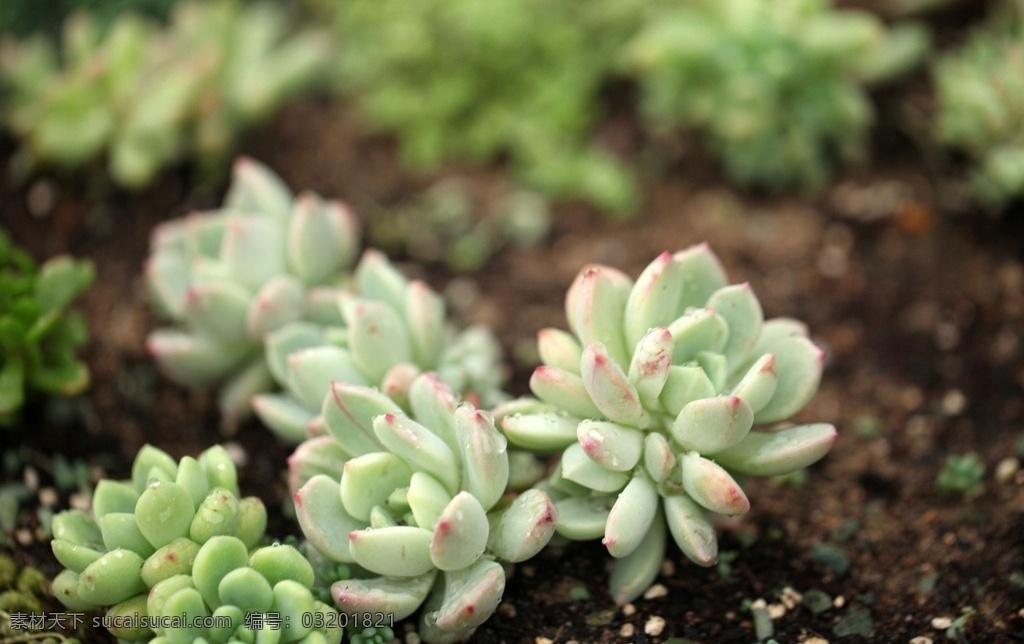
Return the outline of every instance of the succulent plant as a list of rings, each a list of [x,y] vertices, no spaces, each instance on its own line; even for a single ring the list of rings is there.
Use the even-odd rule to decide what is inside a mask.
[[[276,381],[285,389],[281,394],[267,393],[254,396],[253,406],[260,419],[280,437],[293,443],[324,431],[321,412],[335,404],[330,395],[332,382],[377,387],[408,412],[409,386],[420,373],[432,371],[461,394],[482,405],[492,405],[506,398],[501,386],[505,375],[498,342],[487,328],[475,326],[456,333],[447,325],[444,300],[422,281],[409,280],[380,253],[371,249],[364,253],[347,288],[319,292],[316,316],[320,323],[303,320],[292,322],[266,336],[266,361]]]
[[[315,578],[312,566],[294,547],[281,545],[257,547],[264,536],[267,518],[263,503],[256,497],[239,498],[236,470],[227,452],[218,446],[207,449],[197,458],[185,457],[178,462],[164,452],[147,444],[136,456],[130,481],[102,480],[95,489],[91,515],[79,510],[63,511],[54,517],[52,551],[65,569],[53,580],[54,595],[70,609],[80,611],[104,608],[109,631],[120,640],[169,643],[198,641],[235,642],[251,641],[259,631],[276,630],[281,642],[338,642],[341,630],[325,626],[338,623],[330,606],[315,601],[311,590]],[[321,615],[319,630],[313,627],[315,614]],[[268,614],[281,617],[276,629]]]
[[[270,115],[284,100],[323,77],[332,46],[325,32],[310,30],[286,38],[287,19],[280,9],[270,3],[253,5],[230,1],[176,4],[169,27],[163,29],[130,13],[118,17],[106,31],[87,13],[77,13],[66,21],[62,45],[59,49],[42,35],[20,42],[6,41],[0,53],[0,83],[10,86],[6,125],[24,140],[15,166],[28,173],[44,165],[78,168],[106,154],[113,180],[129,188],[147,185],[165,165],[193,156],[219,162],[229,151],[239,130]]]
[[[471,0],[434,0],[411,3],[383,3],[367,0],[340,3],[320,1],[315,3],[333,16],[341,39],[340,74],[373,127],[396,134],[402,157],[411,168],[429,170],[448,160],[482,164],[506,157],[514,174],[529,187],[554,197],[579,197],[611,212],[628,213],[635,207],[638,194],[627,166],[591,140],[601,115],[597,108],[603,83],[612,72],[618,44],[624,40],[620,2],[600,0],[581,5],[571,0],[493,0],[484,4]]]
[[[148,336],[147,347],[163,371],[174,380],[185,385],[205,386],[224,382],[219,401],[227,425],[248,412],[251,396],[272,386],[272,379],[263,355],[263,339],[271,332],[296,319],[316,320],[321,298],[344,282],[358,250],[358,222],[343,203],[325,201],[310,192],[294,197],[282,181],[267,168],[250,159],[241,157],[235,164],[232,183],[221,210],[194,214],[158,225],[153,235],[145,276],[157,308],[177,325],[172,328],[158,328]]]
[[[526,560],[540,550],[553,534],[556,512],[545,492],[533,489],[512,500],[504,498],[510,470],[505,438],[497,431],[490,416],[458,398],[435,373],[419,375],[408,388],[409,414],[378,389],[341,382],[334,383],[323,414],[327,435],[303,442],[289,462],[298,520],[309,542],[330,560],[356,565],[367,573],[334,583],[331,590],[342,614],[385,613],[404,620],[422,606],[419,635],[427,642],[450,642],[465,639],[495,611],[504,590],[505,574],[501,563]]]
[[[998,210],[1024,195],[1024,82],[1016,71],[1024,61],[1024,1],[1012,0],[1003,3],[985,26],[976,30],[963,47],[940,58],[933,69],[938,101],[935,126],[938,139],[946,145],[965,151],[973,164],[971,176],[973,190],[978,200],[991,209]]]
[[[91,262],[58,255],[37,267],[29,255],[19,248],[0,229],[0,428],[11,424],[25,402],[26,395],[35,391],[64,395],[75,395],[89,385],[89,374],[86,366],[75,358],[74,352],[88,337],[82,316],[67,309],[74,299],[88,288],[95,276]]]
[[[747,511],[750,503],[734,475],[778,475],[812,464],[828,452],[837,433],[831,424],[779,425],[802,408],[814,394],[821,378],[823,352],[808,339],[805,325],[787,318],[764,320],[762,309],[748,284],[729,285],[720,262],[705,244],[672,254],[665,252],[649,265],[635,282],[614,268],[594,265],[582,269],[566,296],[566,312],[571,332],[549,328],[539,332],[539,351],[543,364],[534,371],[529,385],[536,397],[513,400],[494,411],[510,443],[540,451],[562,451],[559,465],[546,486],[558,508],[557,532],[571,539],[600,538],[616,561],[609,588],[618,602],[630,601],[654,580],[664,555],[667,529],[687,557],[701,565],[712,565],[717,560],[717,543],[711,514],[738,515]]]
[[[699,129],[723,164],[727,175],[738,183],[776,189],[790,188],[817,189],[823,186],[834,161],[850,161],[862,155],[874,115],[865,88],[866,81],[878,82],[902,72],[920,62],[928,48],[927,32],[913,25],[890,30],[876,17],[866,12],[832,10],[828,0],[789,0],[781,3],[762,0],[700,0],[684,3],[657,3],[648,14],[648,25],[639,31],[627,54],[628,64],[640,83],[642,108],[650,129],[663,132],[683,127]]]

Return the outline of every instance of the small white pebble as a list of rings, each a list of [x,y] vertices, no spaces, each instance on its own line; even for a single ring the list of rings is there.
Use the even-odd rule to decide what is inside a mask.
[[[933,640],[931,638],[924,636],[916,636],[910,640],[909,644],[933,644]]]
[[[554,640],[547,637],[541,636],[537,636],[535,639],[535,644],[554,644]]]
[[[23,546],[29,546],[33,541],[33,536],[32,531],[26,528],[21,528],[23,529],[18,529],[15,533],[15,537],[18,543]]]
[[[29,491],[34,492],[38,490],[39,486],[39,476],[37,470],[31,466],[26,466],[23,473],[23,482]]]
[[[967,402],[966,396],[959,389],[952,389],[945,394],[942,400],[941,405],[946,414],[954,416],[958,415],[963,412]]]
[[[405,644],[421,644],[422,640],[418,633],[414,632],[407,632],[405,638]]]
[[[662,561],[660,573],[663,577],[670,578],[674,576],[675,572],[675,563],[670,559],[666,559]]]
[[[59,497],[57,491],[52,487],[44,487],[39,492],[38,496],[41,504],[46,507],[53,507],[58,503]]]
[[[231,441],[223,444],[224,447],[236,468],[241,468],[246,466],[248,462],[248,455],[246,450],[243,445],[235,441]]]
[[[644,624],[644,633],[650,636],[657,636],[662,633],[666,625],[665,619],[659,616],[653,616]]]
[[[652,586],[644,593],[643,598],[648,600],[658,598],[664,597],[668,595],[668,588],[661,584],[656,584]]]
[[[801,644],[829,644],[829,641],[827,639],[817,636],[810,636],[805,639],[800,640]]]
[[[995,477],[998,482],[1004,484],[1008,483],[1014,479],[1021,467],[1020,461],[1015,457],[1008,457],[1000,460],[995,469]]]
[[[773,620],[778,619],[784,616],[786,612],[786,608],[783,604],[780,603],[776,604],[771,604],[767,605],[767,611]]]
[[[750,610],[762,610],[766,608],[766,603],[764,599],[760,598],[754,600],[750,605]]]
[[[634,625],[630,623],[625,623],[621,628],[619,632],[620,637],[627,638],[632,638],[635,633],[635,629]]]
[[[835,608],[842,608],[845,604],[845,597],[839,595],[833,600],[833,604]]]
[[[801,603],[803,598],[801,593],[800,593],[791,587],[787,586],[783,590],[780,596],[780,600],[787,609],[791,610]]]
[[[627,603],[622,607],[622,611],[623,615],[627,616],[631,616],[636,613],[636,609],[635,605],[631,603]]]
[[[939,616],[941,617],[936,617],[931,620],[931,624],[932,628],[939,630],[945,630],[951,627],[953,620],[951,617],[943,616]]]
[[[69,504],[71,508],[85,512],[88,512],[91,506],[91,495],[79,492],[74,492],[69,499]]]

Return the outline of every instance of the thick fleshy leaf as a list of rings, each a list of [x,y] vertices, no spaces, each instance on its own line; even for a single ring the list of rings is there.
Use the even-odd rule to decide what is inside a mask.
[[[641,541],[641,545],[634,549],[629,555],[615,560],[609,582],[609,591],[618,606],[631,601],[642,594],[653,582],[660,570],[665,555],[666,529],[662,511],[659,505],[648,531]]]
[[[620,493],[609,513],[602,542],[613,557],[620,558],[630,555],[641,543],[646,536],[659,508],[659,496],[656,487],[647,476],[641,472],[634,476]]]
[[[225,574],[218,587],[218,595],[224,604],[236,606],[247,612],[268,612],[272,606],[273,600],[272,585],[256,570],[247,567],[245,568],[237,568]]]
[[[577,428],[577,439],[579,444],[590,458],[605,468],[617,472],[626,472],[632,470],[639,461],[643,451],[644,433],[640,430],[607,421],[583,420]]]
[[[189,538],[196,543],[204,544],[213,537],[223,535],[234,536],[238,526],[239,516],[239,503],[237,498],[230,492],[222,488],[214,488],[197,508],[189,530]]]
[[[435,568],[430,555],[430,543],[433,532],[418,527],[408,526],[395,526],[391,527],[353,531],[349,533],[349,549],[356,563],[368,570],[380,575],[402,577],[414,577],[422,575]]]
[[[95,549],[66,540],[55,538],[51,540],[51,549],[55,557],[62,566],[77,573],[84,571],[86,567],[103,555],[104,551]]]
[[[220,604],[218,593],[218,588],[221,581],[226,574],[234,569],[246,567],[248,562],[248,552],[244,544],[238,539],[232,536],[220,535],[211,538],[204,544],[200,548],[196,555],[192,571],[193,582],[208,606],[216,606]]]
[[[232,181],[224,201],[226,209],[258,214],[268,217],[277,222],[284,223],[290,215],[293,194],[280,178],[266,166],[246,156],[240,156],[235,160],[232,170]]]
[[[687,404],[696,400],[713,397],[717,395],[715,387],[701,366],[680,366],[674,365],[669,368],[668,376],[660,396],[661,403],[670,416],[677,416]]]
[[[684,284],[681,264],[673,259],[670,253],[664,252],[643,270],[637,279],[629,294],[625,309],[624,325],[627,347],[636,345],[649,330],[655,327],[665,327],[678,317],[679,304]]]
[[[369,384],[364,378],[349,352],[344,349],[330,345],[298,350],[288,356],[288,377],[285,383],[288,389],[305,408],[312,410],[320,409],[324,404],[325,397],[330,390],[332,383],[341,382],[353,385],[364,385]]]
[[[408,486],[412,472],[402,458],[388,452],[377,452],[363,455],[352,459],[345,463],[340,483],[341,500],[348,514],[360,521],[369,522],[371,511],[375,506],[385,504],[395,489]]]
[[[428,369],[435,367],[446,344],[445,307],[443,299],[425,283],[419,280],[413,280],[405,291],[405,301],[404,308],[410,337],[413,362],[423,368]]]
[[[778,380],[772,399],[755,415],[755,423],[770,423],[785,420],[803,408],[816,392],[821,380],[825,352],[804,336],[793,334],[768,341],[761,341],[755,348],[755,354],[769,352],[775,355]],[[773,321],[769,321],[766,326],[771,325]]]
[[[293,397],[276,394],[260,394],[252,398],[252,407],[260,421],[282,440],[291,444],[299,443],[308,437],[308,426],[315,416],[308,408],[297,401]]]
[[[263,219],[252,217],[234,216],[228,221],[225,231],[220,253],[220,259],[226,272],[226,277],[248,289],[250,293],[254,292],[273,277],[286,272],[285,259],[285,251],[280,228],[275,224]]]
[[[232,434],[237,429],[239,421],[249,417],[252,411],[252,398],[275,387],[274,382],[262,355],[253,355],[246,363],[223,384],[217,396],[217,403],[221,418],[221,428],[227,434]]]
[[[287,260],[290,270],[306,284],[322,284],[337,279],[342,271],[353,263],[358,245],[358,221],[345,205],[336,201],[324,201],[311,193],[302,193],[295,200],[288,229],[287,246]]]
[[[618,492],[627,484],[630,478],[629,473],[613,471],[605,468],[590,458],[579,443],[574,443],[564,450],[561,462],[562,476],[567,479],[594,491],[607,493]]]
[[[722,351],[731,367],[741,364],[748,358],[760,335],[764,318],[761,306],[748,283],[725,286],[715,291],[708,300],[707,306],[711,308],[727,322],[729,332],[728,341]]]
[[[746,436],[753,424],[753,412],[744,400],[735,396],[699,399],[687,404],[680,412],[670,429],[673,438],[683,451],[694,451],[704,454],[713,454],[736,444]]]
[[[423,472],[414,472],[411,477],[406,498],[414,518],[418,527],[433,531],[439,518],[452,499],[452,496],[439,481],[432,476]]]
[[[349,328],[349,347],[352,357],[360,372],[365,375],[368,382],[379,383],[390,368],[396,364],[413,361],[412,343],[409,330],[405,322],[394,308],[380,301],[358,300],[346,307],[345,313]]]
[[[585,388],[593,403],[605,417],[614,422],[631,427],[645,428],[650,424],[650,418],[640,401],[639,394],[619,365],[615,363],[600,343],[592,342],[585,347],[581,364],[581,378]]]
[[[251,348],[247,346],[226,346],[209,337],[167,328],[158,328],[148,335],[146,341],[146,351],[157,363],[161,371],[168,377],[180,384],[203,387],[211,385],[222,379],[235,368]]]
[[[749,500],[737,482],[718,464],[702,457],[695,452],[690,452],[681,456],[682,476],[682,485],[687,494],[695,501],[708,510],[722,514],[737,515],[747,512],[750,507]]]
[[[145,641],[150,639],[154,632],[137,616],[146,614],[147,594],[140,594],[118,603],[108,609],[106,615],[108,622],[111,626],[107,628],[108,632],[120,641]]]
[[[140,532],[133,513],[125,513],[111,512],[100,518],[98,522],[102,533],[105,548],[109,551],[121,548],[135,552],[146,558],[156,550]]]
[[[717,290],[727,285],[728,279],[724,269],[717,257],[706,243],[701,243],[673,254],[673,261],[680,265],[683,283],[682,291],[678,304],[677,317],[690,308],[703,307],[712,294]]]
[[[443,439],[454,452],[458,449],[458,442],[455,435],[454,422],[454,412],[459,403],[459,398],[449,385],[435,373],[427,372],[416,378],[409,387],[409,406],[415,419]]]
[[[729,337],[729,327],[725,319],[710,308],[692,309],[669,324],[668,328],[673,337],[674,348],[672,362],[677,365],[693,360],[700,351],[719,353],[725,347]]]
[[[110,606],[147,590],[141,576],[141,571],[144,561],[140,555],[129,550],[117,549],[106,553],[89,565],[80,573],[77,589],[77,597],[95,606]]]
[[[252,297],[251,293],[234,283],[226,281],[214,281],[191,285],[186,292],[182,314],[188,328],[195,333],[209,336],[221,343],[229,345],[243,344],[252,341],[246,329],[246,319]]]
[[[544,412],[523,414],[515,413],[505,416],[501,421],[502,430],[513,444],[538,452],[551,452],[563,449],[577,440],[578,419],[558,410]]]
[[[626,340],[623,328],[626,303],[633,283],[625,274],[613,268],[597,265],[589,265],[581,269],[566,295],[566,315],[569,327],[579,339],[582,347],[597,341],[606,347],[608,355],[619,365],[627,365],[632,351],[627,351]]]
[[[284,580],[294,581],[307,588],[311,588],[315,580],[315,573],[311,564],[305,556],[293,546],[277,543],[257,549],[251,553],[249,560],[249,567],[256,571],[268,581],[272,587]]]
[[[592,400],[585,386],[581,377],[571,372],[554,367],[540,366],[534,370],[529,383],[531,390],[539,399],[580,418],[598,418],[602,416],[601,412]]]
[[[245,319],[245,327],[250,340],[259,341],[267,334],[289,323],[299,319],[303,315],[305,296],[302,284],[289,275],[278,275],[262,285],[249,303]]]
[[[135,518],[141,532],[154,548],[159,548],[180,537],[186,537],[195,511],[195,507],[190,494],[184,487],[170,482],[153,483],[140,497],[135,510]]]
[[[341,500],[338,483],[325,475],[317,475],[308,480],[294,495],[296,515],[304,535],[318,551],[333,561],[344,562],[354,562],[349,550],[349,533],[365,527],[365,523],[356,520],[348,515]]]
[[[380,577],[365,579],[351,579],[335,582],[331,587],[331,593],[340,611],[345,614],[352,616],[371,614],[385,614],[393,617],[396,621],[404,619],[413,614],[425,600],[434,584],[436,571],[431,571],[423,575],[414,577]]]
[[[508,484],[510,470],[507,452],[507,439],[497,431],[490,416],[467,403],[459,406],[455,411],[454,420],[455,433],[461,459],[461,480],[462,489],[470,493],[486,509],[493,507],[504,494]]]
[[[291,354],[301,350],[322,346],[327,344],[322,326],[303,321],[297,321],[285,325],[275,331],[268,333],[264,340],[266,361],[269,368],[275,380],[282,385],[287,382],[289,375],[288,359]]]
[[[671,365],[674,345],[671,333],[666,327],[653,327],[637,342],[627,375],[629,380],[636,388],[642,405],[649,409],[656,409],[660,407],[658,399],[665,386]]]
[[[188,260],[182,255],[175,253],[154,251],[145,263],[144,270],[147,286],[157,310],[172,318],[181,319],[186,293],[191,282],[189,273]]]
[[[731,395],[741,398],[747,403],[755,414],[770,401],[777,387],[778,376],[775,364],[775,358],[773,354],[765,354],[756,360],[732,390]]]
[[[716,563],[718,558],[718,545],[714,528],[709,522],[703,509],[688,496],[682,494],[664,497],[665,517],[674,540],[688,558],[701,566],[710,566]]]
[[[295,581],[286,579],[277,583],[273,588],[272,612],[291,618],[282,620],[280,642],[292,642],[299,641],[312,631],[312,625],[306,620],[301,619],[303,615],[310,615],[314,612],[315,601],[309,588]]]
[[[344,465],[351,457],[332,436],[319,436],[303,441],[288,458],[289,474],[289,487],[293,494],[313,477],[319,474],[327,475],[335,481],[340,481]]]
[[[237,472],[230,454],[222,445],[214,445],[204,450],[197,459],[206,473],[211,487],[221,487],[229,491],[236,496],[240,496],[237,481]]]
[[[462,641],[469,637],[475,629],[492,615],[500,602],[505,586],[505,573],[501,565],[494,561],[482,560],[468,568],[445,573],[443,591],[428,598],[427,605],[421,618],[420,631],[426,641]]]
[[[404,294],[409,282],[395,266],[390,263],[384,254],[373,249],[368,249],[364,253],[355,270],[355,279],[360,295],[368,300],[379,301],[391,306],[395,311],[401,312],[404,305],[405,298]]]
[[[92,501],[93,516],[98,520],[110,512],[134,512],[140,494],[132,483],[124,481],[115,481],[111,479],[103,479],[97,484]],[[73,537],[63,536],[57,524],[58,518],[68,518],[77,517],[77,514],[70,514],[65,512],[55,516],[53,529],[54,535],[60,538],[70,538],[79,543],[86,543],[82,537]],[[96,525],[92,518],[88,519],[88,526],[83,526],[79,518],[74,518],[74,526],[87,527],[91,537],[93,529]],[[145,481],[141,486],[145,490]]]
[[[574,373],[578,375],[582,356],[582,346],[575,336],[562,330],[553,328],[546,328],[537,333],[539,357],[544,365],[555,367]]]
[[[558,511],[546,493],[538,489],[529,489],[518,496],[509,504],[488,514],[490,528],[487,545],[488,551],[500,560],[511,563],[521,562],[531,558],[547,545],[554,533],[558,518]]]
[[[455,494],[460,488],[461,475],[458,462],[454,454],[441,438],[422,425],[402,414],[389,414],[375,417],[372,428],[383,446],[405,461],[413,471],[423,471],[430,474],[445,486],[450,493]]]
[[[375,389],[336,381],[330,386],[331,395],[323,400],[322,415],[328,432],[343,448],[346,452],[354,456],[382,450],[384,446],[377,438],[373,428],[373,418],[382,414],[403,412],[399,406]]]
[[[590,497],[574,496],[559,500],[555,504],[557,514],[556,533],[573,540],[588,540],[603,537],[612,505],[616,497],[603,495]]]
[[[184,644],[188,642],[205,641],[209,634],[208,629],[204,626],[205,618],[209,616],[208,602],[202,594],[195,588],[184,588],[166,598],[161,616],[167,618],[173,617],[180,619],[179,626],[166,629],[165,635],[169,644]]]
[[[733,447],[715,455],[716,461],[725,467],[738,472],[758,476],[772,476],[784,474],[809,466],[824,456],[831,449],[837,435],[835,427],[830,424],[818,423],[790,427],[775,431],[754,431],[749,433],[745,439]]]
[[[181,537],[156,550],[145,562],[140,574],[147,587],[151,588],[161,581],[176,575],[187,575],[191,573],[195,558],[200,548],[198,544],[187,538]]]
[[[436,523],[430,543],[430,556],[433,563],[438,569],[447,571],[458,570],[471,565],[483,555],[489,535],[489,525],[485,510],[478,500],[470,493],[464,491],[455,495],[451,501],[442,512]]]

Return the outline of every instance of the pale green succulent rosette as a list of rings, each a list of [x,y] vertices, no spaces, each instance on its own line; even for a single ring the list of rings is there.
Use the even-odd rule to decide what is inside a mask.
[[[306,441],[289,460],[297,515],[305,537],[322,554],[333,561],[358,565],[368,576],[335,582],[331,589],[340,611],[352,616],[380,612],[403,620],[421,608],[420,635],[427,642],[463,641],[495,611],[504,590],[505,573],[501,562],[521,562],[540,551],[553,534],[557,513],[545,492],[533,489],[511,500],[505,496],[510,471],[505,438],[497,431],[489,415],[460,400],[435,373],[419,375],[408,387],[409,415],[389,397],[375,388],[340,382],[333,384],[322,414],[327,435]]]
[[[806,466],[826,455],[837,433],[829,424],[786,426],[780,424],[804,407],[819,386],[824,353],[807,338],[805,326],[791,319],[764,320],[761,306],[747,284],[728,285],[723,267],[705,244],[672,254],[662,253],[634,282],[617,270],[602,266],[584,267],[567,294],[566,311],[571,332],[545,328],[538,336],[542,365],[536,369],[529,384],[537,399],[517,399],[494,410],[510,443],[538,451],[563,451],[558,468],[547,486],[558,507],[558,532],[571,539],[601,538],[616,562],[610,592],[621,603],[636,597],[654,580],[663,557],[667,529],[688,558],[706,567],[717,561],[717,542],[710,514],[739,515],[749,510],[749,501],[733,475],[780,475]]]
[[[273,376],[283,389],[282,394],[261,394],[252,399],[256,415],[282,439],[294,443],[324,432],[321,410],[334,382],[376,387],[409,412],[409,386],[423,372],[433,371],[462,395],[476,403],[489,407],[508,398],[501,389],[505,371],[498,342],[487,328],[476,326],[456,332],[447,321],[444,299],[422,281],[408,279],[379,252],[368,249],[355,269],[352,281],[347,290],[319,291],[316,314],[321,323],[305,320],[290,322],[266,336],[266,361]]]
[[[312,596],[313,568],[303,555],[290,546],[256,547],[266,532],[267,514],[261,501],[254,497],[240,498],[235,467],[223,447],[208,448],[197,458],[185,457],[178,462],[156,447],[145,446],[136,457],[130,481],[101,480],[93,497],[92,515],[74,509],[54,516],[52,550],[65,569],[53,580],[54,595],[69,609],[79,611],[106,609],[110,632],[121,641],[186,642],[252,642],[254,637],[279,637],[278,642],[339,642],[341,630],[326,627],[340,623],[328,616],[335,611]],[[280,613],[290,624],[264,636],[252,632],[244,617],[248,613]],[[304,615],[322,614],[319,620]]]
[[[263,339],[271,332],[297,319],[317,319],[324,290],[331,292],[347,280],[359,246],[359,222],[341,202],[327,202],[308,192],[295,197],[277,176],[260,164],[245,157],[235,163],[232,183],[222,209],[195,214],[159,225],[153,235],[145,276],[156,306],[175,326],[155,329],[147,339],[147,348],[165,374],[180,384],[205,387],[221,383],[220,406],[227,426],[249,411],[252,395],[272,388],[273,380],[263,354]]]

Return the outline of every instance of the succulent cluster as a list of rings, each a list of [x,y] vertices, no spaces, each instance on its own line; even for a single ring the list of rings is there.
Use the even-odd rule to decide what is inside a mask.
[[[91,262],[63,256],[52,258],[39,267],[0,230],[0,428],[10,424],[23,405],[27,394],[34,391],[73,396],[85,389],[90,382],[87,367],[75,358],[74,351],[85,342],[87,334],[84,322],[77,312],[67,310],[73,300],[88,288],[95,276]]]
[[[1011,0],[1003,3],[987,25],[977,30],[962,48],[941,58],[933,68],[938,100],[936,122],[937,138],[946,145],[965,151],[973,163],[972,184],[977,200],[996,211],[1024,195],[1024,80],[1017,71],[1024,63],[1024,1]]]
[[[453,159],[483,164],[505,155],[516,175],[530,186],[553,196],[581,197],[614,212],[629,212],[635,205],[636,191],[626,166],[591,141],[591,133],[600,116],[595,110],[602,84],[611,73],[621,31],[619,3],[601,0],[581,6],[570,0],[497,0],[485,3],[468,0],[436,0],[413,3],[383,3],[370,0],[339,3],[318,2],[333,15],[342,40],[339,64],[343,78],[374,127],[397,134],[402,155],[411,167],[429,169]]]
[[[254,497],[240,498],[235,467],[225,449],[217,446],[206,450],[197,458],[185,457],[179,462],[155,447],[145,445],[134,461],[131,481],[102,480],[97,486],[92,503],[92,515],[74,509],[54,516],[52,550],[65,569],[52,582],[56,597],[71,610],[105,609],[109,631],[121,640],[169,643],[204,641],[219,642],[251,642],[262,630],[284,642],[338,642],[342,632],[326,628],[332,609],[313,598],[314,569],[294,547],[277,545],[257,548],[265,533],[267,514],[262,502]],[[280,615],[280,623],[271,623],[267,614]],[[323,614],[325,619],[313,620],[306,615]]]
[[[912,27],[888,30],[878,18],[865,12],[831,10],[829,0],[793,0],[779,3],[760,0],[702,0],[658,6],[629,47],[629,64],[640,85],[642,108],[651,128],[658,132],[690,127],[702,132],[730,178],[742,184],[777,189],[791,187],[820,189],[833,162],[851,160],[861,155],[874,117],[863,83],[884,80],[919,62],[929,46],[925,30]]]
[[[17,164],[24,173],[45,165],[77,168],[106,155],[113,180],[126,187],[145,186],[165,165],[187,158],[218,160],[229,152],[238,130],[270,115],[283,101],[321,78],[332,47],[325,32],[307,31],[291,37],[286,34],[287,17],[273,4],[250,5],[228,0],[209,3],[187,2],[175,6],[169,27],[162,28],[130,14],[121,14],[106,31],[85,12],[67,19],[60,48],[41,35],[20,42],[6,41],[0,49],[0,84],[9,87],[5,124],[23,140]]]
[[[229,425],[248,411],[251,396],[272,387],[272,379],[263,357],[263,340],[269,333],[297,319],[333,322],[339,315],[323,302],[333,298],[336,289],[344,283],[359,247],[359,222],[342,203],[325,201],[310,192],[294,197],[282,181],[267,168],[250,159],[241,158],[235,163],[232,183],[222,208],[163,223],[154,231],[145,276],[157,308],[177,326],[154,330],[147,339],[148,349],[164,372],[179,383],[196,386],[224,383],[221,393],[221,409]]]
[[[386,613],[403,620],[421,607],[420,634],[426,642],[462,641],[495,611],[504,590],[505,574],[501,562],[521,562],[544,548],[554,531],[556,512],[545,492],[531,489],[512,500],[504,499],[510,473],[505,437],[498,432],[490,415],[459,399],[435,373],[425,373],[413,380],[408,390],[409,414],[390,397],[371,387],[335,382],[324,410],[325,435],[303,443],[289,461],[297,513],[302,530],[313,546],[332,561],[350,563],[366,573],[332,584],[332,593],[340,610],[345,614]]]
[[[738,515],[749,510],[749,500],[733,475],[779,475],[807,466],[822,457],[832,445],[836,430],[830,424],[779,425],[807,404],[820,382],[823,352],[809,340],[803,324],[791,319],[764,320],[761,307],[748,284],[729,285],[719,261],[705,245],[657,257],[635,282],[613,268],[593,265],[582,269],[566,296],[566,312],[571,332],[548,328],[539,332],[539,351],[544,364],[534,371],[529,385],[536,397],[511,401],[494,412],[511,443],[539,451],[562,450],[560,463],[546,486],[558,510],[557,532],[571,539],[600,538],[617,562],[611,578],[611,593],[621,603],[639,595],[655,577],[664,556],[667,529],[685,554],[701,566],[717,561],[717,542],[712,521],[713,514]]]

